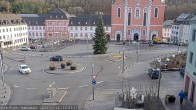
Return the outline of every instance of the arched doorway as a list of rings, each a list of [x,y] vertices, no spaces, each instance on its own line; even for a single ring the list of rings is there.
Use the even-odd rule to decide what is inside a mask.
[[[120,38],[121,38],[120,34],[117,34],[116,37],[116,41],[119,42],[120,42]]]
[[[137,33],[134,34],[134,39],[132,40],[137,41],[139,40],[139,34]]]
[[[152,41],[156,36],[156,34],[153,34],[152,37]]]

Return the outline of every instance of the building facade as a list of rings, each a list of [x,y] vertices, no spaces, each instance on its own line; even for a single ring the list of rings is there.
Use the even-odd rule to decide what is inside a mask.
[[[196,45],[196,15],[188,21],[190,21],[190,37],[188,42],[189,46],[188,44],[187,56],[186,65],[186,70],[184,78],[184,90],[187,95],[187,99],[191,104],[194,108],[195,110],[196,108],[196,47],[195,49]]]
[[[63,10],[59,8],[57,8],[55,9],[47,15],[49,16],[45,18],[45,28],[46,38],[47,40],[51,40],[56,41],[65,40],[69,39],[68,28],[70,15],[66,12]]]
[[[72,16],[68,14],[68,13],[63,10],[59,8],[57,8],[48,14],[36,15],[38,14],[20,14],[27,23],[28,27],[28,34],[30,39],[39,39],[44,37],[48,42],[53,42],[63,40],[84,40],[88,39],[91,40],[94,36],[95,31],[96,27],[99,17],[98,15],[92,15]],[[104,27],[108,38],[110,38],[111,30],[111,16],[109,15],[103,15]]]
[[[98,23],[99,16],[97,15],[83,15],[85,16],[72,17],[70,18],[69,27],[69,33],[70,39],[75,40],[75,39],[78,40],[76,39],[84,40],[88,40],[86,39],[92,40],[92,39],[94,36],[95,31],[97,23]],[[107,15],[103,15],[102,17],[103,17],[104,26],[106,34],[107,37],[110,38],[111,28],[111,16]]]
[[[36,14],[20,14],[20,15],[23,19],[24,20],[26,21],[28,28],[28,34],[30,42],[32,40],[40,39],[44,39],[45,37],[45,18],[43,17],[41,17]]]
[[[14,47],[16,47],[24,44],[28,44],[28,40],[27,25],[25,21],[19,16],[14,14],[0,14],[0,44],[1,48]]]
[[[111,35],[111,39],[117,41],[117,42],[121,41],[130,40],[138,40],[147,41],[151,40],[155,37],[158,36],[162,36],[162,32],[164,17],[164,10],[165,6],[164,4],[164,0],[113,0],[112,9],[112,22],[111,24],[112,28]]]
[[[168,20],[163,23],[162,35],[163,39],[167,40],[168,43],[171,39],[171,31],[173,20]]]
[[[175,19],[173,25],[172,23],[171,37],[171,41],[175,44],[177,44],[181,42],[186,43],[187,43],[190,35],[190,29],[189,18],[190,20],[193,16],[193,14],[186,14],[184,13],[182,14]]]

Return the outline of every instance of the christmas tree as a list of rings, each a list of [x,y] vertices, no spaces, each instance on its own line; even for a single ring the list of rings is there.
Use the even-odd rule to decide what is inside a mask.
[[[108,48],[107,45],[107,40],[105,31],[104,26],[102,15],[100,13],[99,18],[99,20],[95,31],[95,35],[93,39],[94,43],[93,47],[94,51],[94,54],[105,54]]]

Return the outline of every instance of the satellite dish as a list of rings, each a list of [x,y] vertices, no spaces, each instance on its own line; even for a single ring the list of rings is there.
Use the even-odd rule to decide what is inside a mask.
[[[165,4],[165,0],[161,0],[161,2]]]

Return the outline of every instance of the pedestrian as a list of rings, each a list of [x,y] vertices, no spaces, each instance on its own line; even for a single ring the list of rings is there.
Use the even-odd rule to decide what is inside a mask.
[[[181,92],[178,94],[180,98],[180,105],[182,105],[184,97],[185,97],[185,95],[182,89]]]

